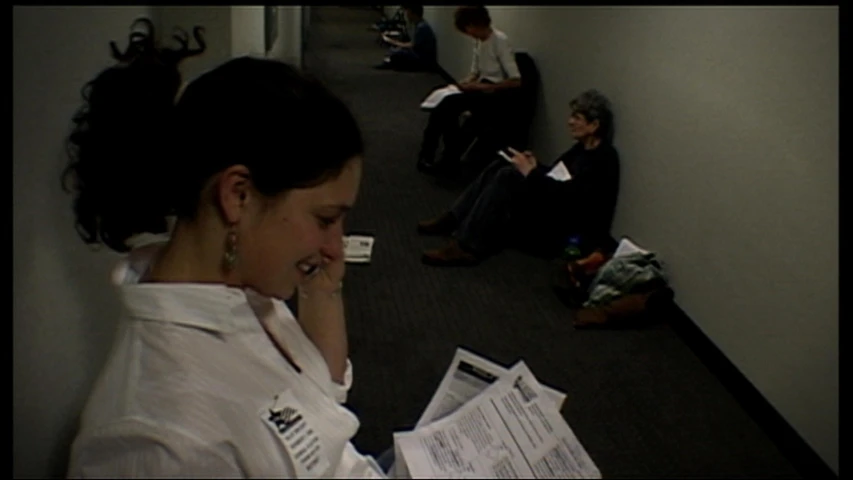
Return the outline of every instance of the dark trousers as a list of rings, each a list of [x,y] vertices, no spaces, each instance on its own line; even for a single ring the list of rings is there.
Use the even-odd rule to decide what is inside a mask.
[[[421,58],[417,53],[410,49],[404,48],[392,48],[389,52],[388,58],[392,69],[400,71],[425,71],[430,70],[430,63]]]
[[[443,139],[445,148],[441,159],[452,161],[459,160],[467,147],[473,136],[471,132],[466,132],[460,125],[460,115],[466,111],[471,111],[472,115],[490,117],[498,113],[504,96],[500,93],[465,92],[446,97],[431,111],[427,126],[424,132],[420,153],[420,159],[429,162],[433,162],[440,142]]]
[[[449,212],[460,221],[455,236],[463,248],[479,256],[491,255],[506,247],[512,247],[536,256],[547,257],[557,255],[574,229],[574,220],[561,199],[544,197],[538,192],[531,190],[525,178],[512,163],[500,158],[488,165],[460,196]]]
[[[457,200],[450,211],[460,222],[455,235],[462,247],[478,255],[483,256],[493,253],[503,246],[506,235],[511,228],[513,218],[518,210],[513,206],[518,202],[525,203],[526,189],[525,179],[515,166],[502,159],[498,159],[485,168],[475,180],[471,183]]]

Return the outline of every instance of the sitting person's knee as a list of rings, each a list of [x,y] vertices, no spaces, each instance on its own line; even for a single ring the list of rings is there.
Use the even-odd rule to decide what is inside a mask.
[[[496,179],[502,180],[509,179],[518,179],[521,174],[515,166],[504,161],[499,160],[495,160],[496,164],[499,162],[504,164],[499,168],[496,174]]]

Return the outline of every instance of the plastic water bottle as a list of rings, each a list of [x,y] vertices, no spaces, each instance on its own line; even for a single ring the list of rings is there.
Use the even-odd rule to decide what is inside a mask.
[[[582,254],[581,253],[580,243],[581,243],[579,235],[573,235],[568,238],[566,247],[564,250],[563,255],[566,260],[574,260],[580,258]]]

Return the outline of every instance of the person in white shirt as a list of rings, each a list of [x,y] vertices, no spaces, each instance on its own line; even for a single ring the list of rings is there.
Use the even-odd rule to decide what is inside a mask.
[[[380,478],[384,475],[374,458],[360,454],[350,442],[360,424],[356,416],[343,406],[352,381],[341,292],[344,271],[342,225],[358,194],[363,140],[354,117],[342,101],[315,80],[279,61],[246,57],[230,60],[189,82],[177,98],[182,85],[178,64],[187,51],[156,48],[150,23],[148,32],[134,32],[119,63],[103,71],[84,88],[84,105],[75,116],[69,144],[69,164],[62,177],[73,196],[77,228],[86,244],[102,244],[125,255],[111,277],[124,307],[115,343],[87,403],[70,453],[69,478],[239,477],[288,478],[319,477]],[[168,241],[130,248],[135,234],[168,234]],[[294,314],[283,301],[298,295],[298,312]],[[172,231],[166,230],[170,218],[176,218]]]
[[[465,146],[459,127],[459,117],[463,112],[490,117],[501,112],[501,108],[513,91],[521,86],[522,78],[515,59],[515,52],[506,34],[492,26],[488,10],[484,7],[458,7],[455,12],[454,23],[457,30],[474,39],[474,49],[469,75],[458,83],[463,93],[445,97],[430,114],[428,124],[424,132],[417,165],[421,171],[434,172],[455,163],[462,154]],[[436,162],[435,157],[439,143],[443,139],[445,147],[440,160]]]

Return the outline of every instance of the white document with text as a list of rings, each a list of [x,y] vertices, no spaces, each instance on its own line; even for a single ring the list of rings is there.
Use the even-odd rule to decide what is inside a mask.
[[[511,374],[502,376],[477,396],[441,419],[409,432],[395,432],[394,439],[397,463],[403,463],[406,476],[413,478],[601,478],[600,472],[559,412],[554,403],[523,361],[510,369]]]
[[[451,413],[483,391],[496,381],[510,374],[510,370],[491,361],[462,348],[457,348],[450,365],[433,397],[416,425],[417,428],[427,425]],[[544,386],[547,395],[555,404],[558,410],[562,408],[566,394],[549,387]]]

